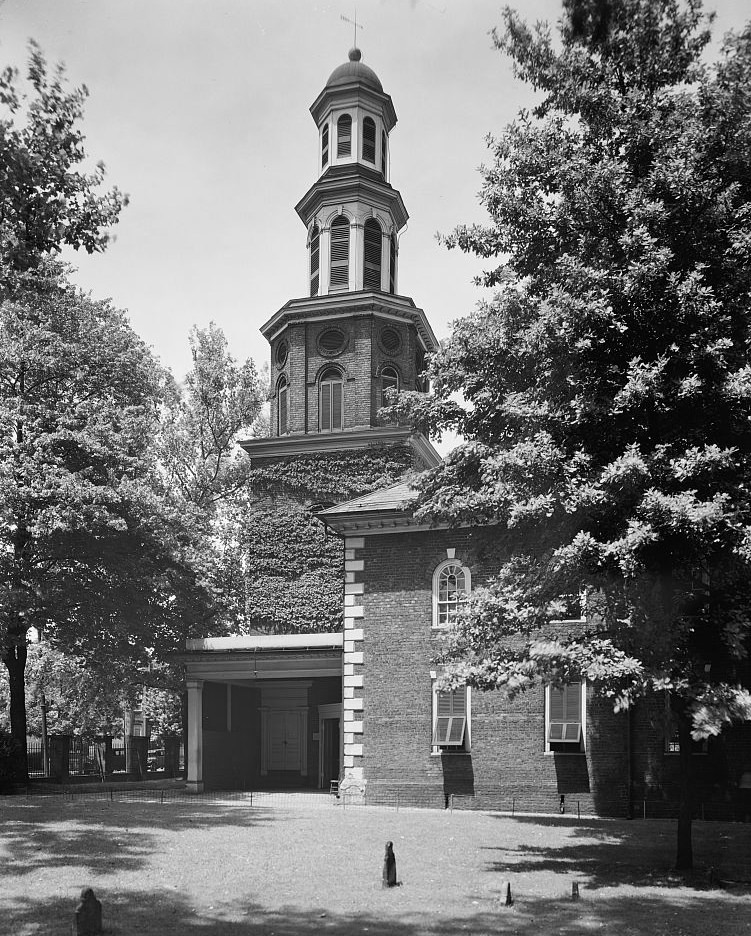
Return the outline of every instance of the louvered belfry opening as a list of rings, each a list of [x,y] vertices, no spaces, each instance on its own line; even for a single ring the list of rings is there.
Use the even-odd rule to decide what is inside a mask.
[[[328,164],[329,156],[329,129],[328,124],[324,124],[322,131],[322,145],[321,162],[322,168]]]
[[[321,376],[319,394],[319,425],[320,431],[340,431],[343,427],[343,382],[342,377],[338,370],[330,368]]]
[[[392,233],[390,237],[389,264],[389,291],[392,295],[395,293],[396,271],[396,236]]]
[[[369,117],[365,117],[363,123],[363,132],[362,155],[363,160],[371,163],[375,166],[376,158],[376,126],[374,120]]]
[[[364,253],[363,276],[363,288],[367,290],[381,291],[381,256],[382,234],[381,227],[378,221],[372,217],[365,221],[364,230]]]
[[[337,122],[337,158],[347,157],[351,156],[352,128],[352,117],[348,114],[341,115]]]
[[[318,226],[314,225],[311,233],[310,242],[310,295],[314,296],[318,295],[320,282],[320,232]]]
[[[288,431],[288,385],[285,377],[281,377],[278,384],[277,395],[277,413],[278,435],[285,435]]]
[[[398,391],[399,387],[398,375],[396,371],[393,367],[383,367],[381,374],[382,387],[381,400],[381,406],[384,407],[391,405],[388,391],[393,390]]]
[[[331,223],[330,250],[331,256],[330,279],[330,289],[334,291],[347,289],[349,285],[349,243],[350,239],[349,222],[345,216],[340,215]]]

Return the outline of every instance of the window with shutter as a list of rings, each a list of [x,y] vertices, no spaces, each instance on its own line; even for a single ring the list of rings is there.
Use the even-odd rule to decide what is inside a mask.
[[[327,370],[321,377],[319,389],[319,428],[321,432],[340,431],[343,426],[343,381],[340,373],[335,370]]]
[[[371,163],[375,165],[376,157],[376,128],[375,123],[372,118],[366,117],[363,122],[363,132],[362,155],[363,160]]]
[[[382,234],[380,223],[376,219],[370,218],[365,221],[364,230],[364,241],[363,288],[367,290],[381,291],[381,256]]]
[[[310,295],[314,296],[318,295],[320,282],[320,231],[316,224],[311,232],[310,247]]]
[[[322,131],[322,154],[321,156],[322,168],[328,164],[329,156],[329,129],[328,124],[324,124]]]
[[[350,239],[349,220],[340,214],[331,224],[330,250],[331,254],[330,281],[330,290],[335,291],[347,290],[349,284],[349,245]]]
[[[583,695],[583,684],[576,681],[560,688],[552,686],[546,687],[547,703],[546,748],[551,751],[575,753],[582,749],[584,738]]]
[[[348,114],[341,115],[337,122],[337,158],[347,157],[351,156],[352,125],[352,117]]]
[[[463,751],[468,750],[468,703],[466,686],[452,691],[435,691],[432,746],[436,750]]]

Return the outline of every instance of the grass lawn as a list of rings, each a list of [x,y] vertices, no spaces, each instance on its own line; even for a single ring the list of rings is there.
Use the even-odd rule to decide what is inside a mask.
[[[69,934],[80,889],[90,885],[102,902],[106,934],[172,936],[290,936],[294,934],[396,936],[427,934],[597,934],[667,936],[751,936],[751,824],[695,823],[694,834],[696,873],[689,882],[673,874],[675,824],[661,821],[584,821],[501,816],[485,813],[335,806],[328,797],[313,805],[272,808],[178,798],[164,803],[81,798],[0,798],[0,933],[10,936]],[[400,887],[384,891],[380,885],[384,843],[393,840]],[[722,888],[707,887],[707,869],[712,866],[729,882]],[[506,882],[510,880],[515,905],[506,908],[502,900]],[[580,901],[571,902],[571,882],[579,882]]]

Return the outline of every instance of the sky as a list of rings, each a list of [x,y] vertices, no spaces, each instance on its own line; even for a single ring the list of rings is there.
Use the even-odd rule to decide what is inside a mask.
[[[439,339],[450,334],[450,322],[470,312],[484,295],[472,280],[483,268],[482,261],[442,247],[435,233],[448,233],[459,223],[485,220],[478,198],[480,164],[489,159],[485,137],[500,134],[521,108],[533,103],[529,90],[513,78],[508,61],[493,47],[490,30],[501,25],[502,3],[480,0],[367,0],[329,3],[293,0],[0,0],[0,65],[26,66],[28,39],[36,39],[50,62],[64,62],[71,83],[90,88],[83,126],[91,161],[105,161],[108,183],[128,193],[131,200],[115,230],[115,239],[103,255],[73,255],[76,282],[96,298],[108,298],[128,312],[132,326],[179,379],[190,367],[188,335],[193,326],[220,325],[236,359],[253,358],[259,367],[268,360],[268,347],[257,329],[287,301],[307,294],[306,232],[293,207],[316,179],[318,136],[309,108],[335,67],[347,60],[355,28],[341,19],[358,17],[357,44],[393,100],[399,121],[390,136],[391,184],[401,192],[411,219],[400,239],[399,291],[424,309]],[[717,10],[716,36],[751,19],[750,0],[707,0],[705,8]],[[559,19],[561,0],[511,0],[528,21]]]

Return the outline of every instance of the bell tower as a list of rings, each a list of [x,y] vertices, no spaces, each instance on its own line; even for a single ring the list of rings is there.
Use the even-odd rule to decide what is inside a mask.
[[[390,185],[389,138],[397,120],[393,103],[374,71],[362,62],[361,50],[353,47],[346,62],[335,69],[310,109],[318,131],[318,177],[295,207],[306,232],[307,296],[290,300],[260,328],[271,349],[271,436],[240,443],[254,460],[364,448],[377,444],[409,444],[420,467],[433,466],[440,460],[429,440],[409,428],[378,419],[389,389],[428,391],[422,377],[426,354],[437,349],[437,342],[424,311],[398,292],[399,234],[409,219],[401,194]]]

